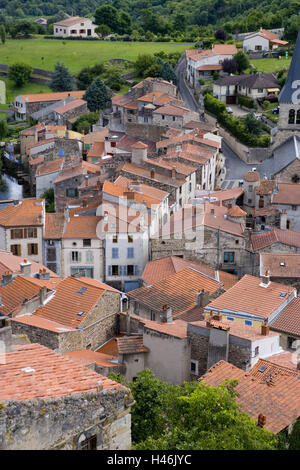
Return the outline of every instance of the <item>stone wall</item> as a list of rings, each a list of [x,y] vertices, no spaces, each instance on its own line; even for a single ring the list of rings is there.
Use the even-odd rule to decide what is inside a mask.
[[[274,175],[277,182],[286,183],[293,183],[292,179],[294,175],[300,176],[300,163],[299,159],[296,158],[296,159],[286,166],[280,171],[278,172]]]
[[[166,131],[168,126],[152,125],[148,123],[143,124],[126,122],[125,127],[125,132],[127,135],[156,142],[162,140],[162,136]]]
[[[131,446],[131,421],[130,410],[133,400],[129,390],[121,388],[104,391],[100,387],[99,391],[92,393],[84,393],[52,398],[41,399],[37,398],[24,401],[0,401],[0,450],[65,450],[80,449],[83,441],[88,438],[95,435],[97,439],[97,450],[129,450]]]

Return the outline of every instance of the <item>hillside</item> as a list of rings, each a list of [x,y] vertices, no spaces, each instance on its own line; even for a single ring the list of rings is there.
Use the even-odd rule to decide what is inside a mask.
[[[293,39],[300,26],[298,15],[300,11],[300,2],[295,0],[178,0],[60,0],[56,1],[52,0],[0,0],[0,7],[1,13],[0,22],[4,22],[5,17],[17,18],[45,16],[54,17],[62,11],[72,15],[79,15],[83,16],[90,15],[100,6],[109,4],[130,14],[133,21],[133,29],[143,28],[144,32],[148,30],[154,33],[170,34],[173,30],[182,32],[200,27],[202,33],[206,30],[211,32],[218,27],[224,26],[228,32],[243,32],[256,30],[261,27],[270,28],[285,27],[287,39]]]

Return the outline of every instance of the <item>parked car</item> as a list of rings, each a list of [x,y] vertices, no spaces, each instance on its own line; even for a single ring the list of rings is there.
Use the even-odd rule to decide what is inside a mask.
[[[279,106],[277,107],[272,109],[272,113],[275,114],[279,114]]]
[[[233,111],[231,107],[226,107],[226,110],[228,114],[233,114]]]

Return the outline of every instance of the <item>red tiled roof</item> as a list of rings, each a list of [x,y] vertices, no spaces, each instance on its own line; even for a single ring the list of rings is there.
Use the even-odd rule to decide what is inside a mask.
[[[254,182],[259,181],[259,175],[256,171],[252,171],[247,173],[244,175],[244,180],[247,182]]]
[[[145,195],[161,201],[166,197],[167,197],[169,193],[160,189],[141,183],[137,183],[133,180],[130,180],[130,179],[123,176],[119,176],[113,183],[119,186],[123,186],[125,188],[135,187],[138,186],[141,193]]]
[[[27,103],[49,101],[49,102],[54,101],[59,101],[69,97],[70,96],[74,98],[82,98],[86,91],[82,90],[83,91],[68,91],[64,92],[44,93],[36,94],[20,95],[23,100]]]
[[[224,361],[220,361],[210,368],[206,374],[199,379],[199,381],[204,381],[206,385],[210,385],[215,387],[225,382],[224,380],[238,378],[238,384],[235,389],[238,394],[236,400],[241,406],[243,411],[247,413],[257,421],[259,414],[263,414],[266,418],[266,423],[265,428],[274,433],[278,433],[296,420],[300,414],[300,382],[298,378],[282,372],[277,375],[275,379],[264,382],[253,376],[247,374],[242,370]]]
[[[283,305],[291,294],[296,294],[295,288],[274,282],[270,282],[266,288],[261,286],[262,280],[256,276],[244,275],[233,287],[214,300],[206,307],[206,311],[214,310],[221,311],[225,310],[227,314],[232,313],[239,314],[251,314],[266,319],[277,309]],[[281,297],[281,293],[285,293],[285,296]]]
[[[212,294],[218,290],[221,286],[219,282],[191,268],[186,268],[181,271],[153,284],[148,287],[144,287],[128,292],[129,298],[148,307],[149,309],[161,312],[165,305],[172,308],[172,312],[174,317],[195,306],[195,295],[204,289]]]
[[[39,217],[43,217],[44,201],[43,199],[23,199],[18,201],[18,205],[9,205],[0,210],[0,226],[9,227],[34,226],[43,226],[43,220],[39,221]]]
[[[75,361],[81,363],[85,365],[93,364],[97,364],[103,367],[113,368],[120,367],[121,364],[117,362],[111,362],[116,360],[115,356],[107,355],[109,354],[104,354],[99,352],[85,349],[78,350],[64,353],[63,355],[66,356]]]
[[[272,201],[273,205],[274,204],[300,205],[300,185],[296,183],[278,183],[278,192],[274,193]]]
[[[54,296],[43,306],[38,308],[34,314],[43,318],[54,321],[61,324],[77,328],[83,323],[87,315],[96,304],[106,290],[117,292],[116,290],[96,280],[87,278],[75,278],[70,276],[70,277],[64,279],[58,286]]]
[[[272,329],[283,332],[290,335],[300,337],[300,298],[298,295],[277,317],[270,325]]]
[[[46,162],[38,166],[36,170],[35,176],[40,176],[58,171],[62,169],[63,165],[64,159],[57,159],[55,160]]]
[[[283,277],[292,278],[296,278],[300,277],[300,254],[292,254],[276,253],[261,253],[260,256],[261,263],[260,264],[260,270],[261,274],[264,273],[268,270],[271,277],[276,277],[285,278]]]
[[[260,186],[256,187],[256,194],[261,195],[268,195],[272,194],[275,185],[275,181],[273,180],[263,180],[265,179],[261,180],[259,185]]]
[[[36,398],[46,398],[63,396],[88,392],[95,392],[107,389],[114,389],[121,388],[121,385],[98,374],[79,364],[67,357],[57,353],[39,344],[32,344],[24,346],[19,346],[16,351],[6,353],[6,360],[4,364],[0,364],[0,400],[14,400],[21,401]]]
[[[144,347],[143,344],[143,335],[137,335],[139,334],[135,335],[125,336],[117,338],[117,345],[119,354],[135,354],[140,353],[149,352],[148,348]]]
[[[162,174],[156,171],[154,174],[153,178],[151,176],[151,170],[131,163],[127,163],[121,164],[116,170],[117,173],[121,171],[137,176],[146,177],[144,178],[150,179],[176,187],[180,187],[185,183],[185,179],[179,178],[172,178]]]
[[[266,339],[266,336],[261,334],[261,328],[253,326],[249,326],[242,323],[224,320],[219,321],[210,319],[210,323],[212,327],[220,328],[225,329],[229,331],[230,335],[241,338],[246,339],[250,341],[257,341]],[[192,324],[196,326],[199,326],[203,328],[209,328],[206,320],[202,320],[198,321],[193,321]],[[279,334],[275,332],[269,331],[268,337],[279,336]]]
[[[0,286],[0,294],[2,302],[2,306],[0,308],[0,312],[4,315],[16,316],[14,315],[19,312],[25,301],[31,300],[39,295],[41,287],[34,282],[30,276],[16,276],[7,286]]]
[[[54,321],[34,315],[30,314],[25,314],[11,319],[13,322],[38,328],[54,332],[58,334],[67,332],[76,331],[76,328],[70,327],[66,327],[66,326]]]
[[[65,219],[64,213],[46,213],[45,229],[44,236],[45,239],[61,239],[63,234]]]
[[[5,272],[9,271],[10,273],[21,274],[21,270],[20,263],[24,262],[24,258],[16,256],[11,253],[4,253],[0,252],[0,278]],[[56,273],[53,272],[41,264],[34,261],[29,258],[26,259],[31,263],[30,275],[38,273],[42,269],[46,269],[46,271],[50,273],[50,277],[58,277]]]
[[[212,65],[203,65],[197,68],[197,70],[201,71],[205,71],[208,70],[206,71],[217,70],[222,70],[222,65],[216,65],[210,64]]]
[[[300,232],[289,230],[284,230],[273,228],[272,230],[257,234],[251,236],[251,242],[253,250],[256,251],[265,248],[274,244],[279,243],[286,245],[295,247],[300,248]]]
[[[119,186],[115,183],[112,183],[106,180],[103,186],[103,194],[107,193],[108,194],[121,198],[126,198],[128,192],[132,193],[135,202],[139,204],[145,203],[149,209],[150,207],[156,206],[162,201],[154,197],[149,196],[145,194],[123,186]],[[105,200],[105,195],[104,198]]]
[[[239,206],[236,205],[229,209],[228,210],[228,215],[232,217],[244,217],[248,214],[246,212],[242,210]]]
[[[153,111],[153,114],[159,114],[175,116],[183,116],[183,115],[191,112],[191,110],[183,107],[180,107],[172,105],[166,105],[161,107],[160,107]]]
[[[98,224],[101,219],[101,216],[87,216],[73,215],[66,224],[65,230],[61,238],[68,239],[95,239],[99,238],[97,232],[97,228]]]
[[[60,106],[54,109],[55,112],[59,114],[62,114],[66,112],[82,106],[86,104],[87,104],[87,102],[81,99],[75,99],[75,100],[68,103],[66,105]]]

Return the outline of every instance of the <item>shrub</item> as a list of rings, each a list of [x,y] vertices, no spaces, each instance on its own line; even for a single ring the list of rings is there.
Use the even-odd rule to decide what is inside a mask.
[[[239,96],[238,99],[238,103],[242,106],[246,107],[250,109],[257,109],[257,106],[253,99],[246,97],[242,96]]]

